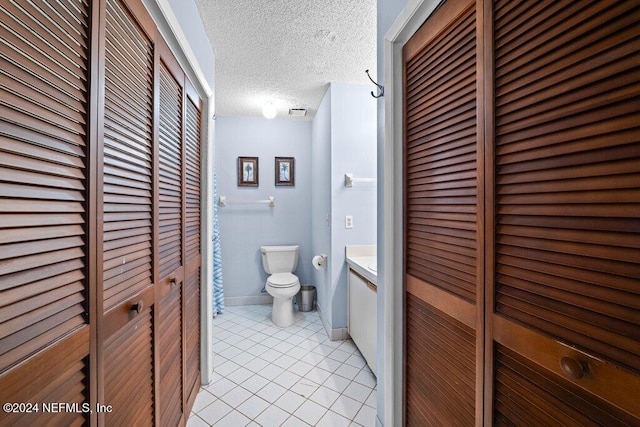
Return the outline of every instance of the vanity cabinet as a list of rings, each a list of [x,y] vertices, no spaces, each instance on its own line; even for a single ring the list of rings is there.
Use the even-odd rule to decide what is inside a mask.
[[[349,313],[348,330],[349,334],[365,359],[368,365],[374,374],[376,373],[375,367],[376,351],[376,330],[377,314],[376,310],[377,286],[363,277],[352,269],[349,269]]]

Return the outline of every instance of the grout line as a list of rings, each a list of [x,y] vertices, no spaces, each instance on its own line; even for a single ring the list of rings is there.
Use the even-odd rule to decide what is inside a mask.
[[[228,310],[225,314],[229,313],[229,317],[218,322],[214,318],[214,345],[223,343],[227,345],[223,350],[214,354],[214,356],[223,360],[218,366],[231,362],[239,366],[223,375],[218,372],[214,371],[214,375],[217,375],[220,379],[224,379],[230,382],[235,386],[219,397],[214,395],[215,400],[209,404],[212,404],[219,399],[226,404],[222,398],[239,387],[244,391],[249,393],[249,397],[232,408],[232,412],[236,411],[247,418],[249,418],[237,409],[239,407],[254,396],[270,404],[250,420],[254,421],[263,413],[273,406],[281,410],[289,416],[282,422],[286,422],[291,416],[300,419],[274,403],[279,400],[281,396],[290,391],[303,398],[300,404],[293,411],[294,413],[303,405],[308,401],[312,402],[316,405],[320,406],[323,410],[320,420],[330,411],[332,406],[343,396],[354,400],[359,403],[359,408],[351,418],[338,414],[355,424],[357,424],[354,420],[365,405],[375,411],[375,408],[366,404],[373,392],[377,390],[377,387],[370,387],[355,380],[362,371],[365,371],[372,375],[365,362],[361,368],[345,362],[355,355],[365,360],[351,340],[343,340],[343,342],[335,346],[330,346],[325,344],[329,339],[321,324],[317,323],[320,320],[316,312],[309,315],[305,315],[304,322],[307,322],[302,326],[296,325],[301,329],[295,329],[298,331],[306,329],[313,333],[303,341],[297,344],[291,344],[287,340],[296,333],[290,334],[284,339],[274,337],[281,332],[288,332],[283,329],[277,328],[265,323],[269,321],[267,313],[271,311],[263,309],[264,306],[244,306],[247,309],[243,312],[239,307],[243,306],[235,306],[233,310]],[[302,376],[297,373],[279,366],[272,361],[260,357],[265,353],[271,350],[276,351],[281,354],[287,354],[279,351],[275,348],[282,343],[288,343],[291,347],[289,351],[295,348],[299,348],[305,351],[301,356],[294,358],[295,362],[291,363],[303,362],[309,364],[313,368]],[[277,368],[294,375],[300,378],[287,389],[274,381],[260,375],[261,371],[272,365]],[[331,390],[338,394],[337,398],[332,402],[329,408],[310,399],[310,398],[321,386]],[[263,398],[257,394],[272,383],[285,391],[272,403]],[[359,386],[370,390],[362,403],[343,393],[354,383]],[[233,361],[233,356],[228,358],[220,354],[232,347],[238,354],[248,354],[252,356],[251,360],[245,364],[240,364]],[[314,392],[307,397],[292,390],[301,380],[306,380],[316,385]],[[324,385],[333,375],[343,378],[347,383],[342,392],[338,392]],[[254,392],[240,385],[256,375],[257,376],[268,382]],[[330,374],[320,384],[306,377],[314,368],[321,369]],[[239,384],[227,377],[242,368],[247,369],[252,375],[244,380]],[[352,379],[336,373],[344,365],[357,370]],[[330,359],[339,364],[333,371],[326,370],[318,366],[323,360]],[[268,364],[257,372],[253,372],[251,369],[247,368],[257,358]],[[333,359],[328,356],[339,349],[348,354],[347,358],[343,361]],[[267,348],[260,355],[256,356],[247,351],[258,345],[262,345]],[[326,339],[320,342],[309,340],[309,337],[317,334],[322,330]],[[322,358],[316,363],[301,359],[312,353],[317,355]],[[314,352],[319,346],[324,344],[330,348],[327,355]],[[254,343],[245,350],[236,346],[236,344],[251,340]],[[248,324],[249,328],[256,328],[255,333],[244,336],[241,332],[246,330]],[[253,341],[250,336],[256,336],[259,332],[267,336],[258,341]],[[261,343],[265,340],[269,340],[272,338],[280,342],[269,346]],[[317,344],[310,349],[301,347],[302,344],[310,341]],[[242,339],[232,344],[225,341],[234,336],[242,337]],[[216,340],[215,335],[216,329],[221,329],[224,338]],[[353,347],[348,349],[340,348],[344,342],[350,342]],[[318,319],[312,321],[307,319],[307,317],[318,317]],[[256,316],[260,317],[261,321],[254,320]],[[209,406],[200,409],[199,413]],[[264,328],[259,326],[264,324]],[[238,313],[244,313],[244,316]],[[299,321],[293,324],[295,326]],[[228,332],[230,335],[223,333]],[[320,325],[319,329],[316,327]]]

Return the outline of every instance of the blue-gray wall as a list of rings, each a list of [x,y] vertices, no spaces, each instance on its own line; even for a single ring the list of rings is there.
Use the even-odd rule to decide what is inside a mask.
[[[168,4],[179,25],[178,31],[182,31],[189,45],[188,49],[193,52],[197,64],[193,64],[199,68],[211,91],[215,91],[215,80],[214,76],[215,60],[213,49],[206,34],[203,24],[196,5],[195,0],[167,0],[161,2],[157,0],[142,0],[144,4],[156,22],[161,33],[180,62],[188,64],[188,59],[176,47],[178,43],[167,23],[159,3]],[[190,74],[189,70],[185,70],[194,84],[198,86],[196,76]]]
[[[333,290],[332,329],[347,327],[347,269],[345,251],[345,245],[375,245],[377,241],[376,237],[377,221],[376,205],[377,193],[375,183],[354,183],[350,189],[344,186],[344,173],[352,173],[355,178],[376,178],[376,100],[370,95],[371,87],[367,85],[356,85],[331,83],[331,149],[332,226],[331,279]],[[345,218],[348,214],[353,216],[353,229],[345,229]]]
[[[351,173],[357,178],[376,178],[376,101],[370,95],[370,86],[331,83],[312,122],[312,150],[313,160],[312,173],[314,188],[312,199],[312,241],[314,254],[326,253],[329,261],[327,270],[314,271],[314,282],[318,289],[318,303],[331,330],[347,327],[347,279],[345,259],[345,245],[376,244],[376,185],[372,183],[355,183],[351,189],[344,186],[344,173]],[[345,229],[345,215],[353,215],[354,225],[352,229]]]
[[[214,70],[214,59],[213,50],[208,38],[197,7],[194,0],[167,0],[171,7],[178,21],[180,22],[182,30],[189,41],[190,46],[197,59],[207,81],[212,90],[215,85],[213,72]]]
[[[377,112],[378,122],[377,127],[378,177],[378,196],[377,209],[380,220],[377,227],[378,241],[378,293],[377,310],[378,314],[377,321],[377,373],[383,372],[383,368],[384,320],[383,316],[384,310],[384,293],[382,289],[386,285],[382,279],[385,269],[383,258],[384,239],[383,234],[383,218],[382,214],[385,203],[391,203],[387,199],[392,195],[385,195],[383,189],[384,176],[383,172],[384,164],[384,98],[380,97],[377,104]],[[377,0],[377,76],[378,82],[384,82],[384,37],[406,4],[408,0]],[[379,374],[377,378],[378,383],[377,408],[377,415],[379,424],[384,418],[384,401],[382,392],[385,388],[384,376]]]
[[[219,117],[216,121],[216,166],[218,195],[226,196],[229,201],[262,200],[275,195],[275,208],[264,205],[231,205],[218,209],[222,251],[225,297],[259,296],[267,276],[263,270],[259,248],[263,245],[300,244],[300,258],[296,272],[302,283],[309,283],[312,268],[311,263],[311,122],[280,119],[269,120],[261,118],[235,117]],[[259,187],[237,187],[237,156],[259,157]],[[274,157],[295,157],[295,187],[275,186],[275,173]]]
[[[328,88],[312,122],[312,164],[311,169],[313,186],[311,203],[312,225],[312,246],[314,255],[325,253],[330,261],[327,269],[317,270],[313,269],[313,278],[312,283],[317,287],[317,303],[328,322],[331,316],[331,289],[330,285],[331,249],[331,90]]]
[[[356,183],[353,188],[344,188],[344,173],[352,173],[357,177],[376,177],[376,139],[375,100],[369,95],[370,87],[362,85],[331,84],[312,122],[240,117],[219,117],[216,121],[216,168],[219,196],[226,196],[229,201],[266,199],[273,194],[276,198],[275,208],[259,205],[230,205],[219,209],[225,297],[259,296],[266,277],[262,267],[259,246],[264,245],[299,244],[301,249],[297,273],[302,283],[315,284],[318,290],[318,302],[332,329],[347,327],[347,286],[345,260],[345,244],[376,244],[376,185],[368,183]],[[237,160],[238,156],[259,156],[259,187],[237,187]],[[274,156],[296,157],[296,187],[276,187],[274,183]],[[329,269],[317,271],[311,265],[311,257],[324,252],[329,256]],[[354,228],[347,230],[344,225],[345,214],[354,216]]]

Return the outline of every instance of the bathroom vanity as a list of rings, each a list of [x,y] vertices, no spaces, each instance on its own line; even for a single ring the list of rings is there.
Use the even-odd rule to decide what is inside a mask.
[[[365,246],[346,246],[346,260],[349,268],[348,275],[348,330],[349,334],[365,359],[372,372],[376,375],[376,335],[377,313],[377,261],[375,244]]]

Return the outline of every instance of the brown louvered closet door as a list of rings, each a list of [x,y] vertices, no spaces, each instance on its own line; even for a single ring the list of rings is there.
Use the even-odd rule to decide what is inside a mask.
[[[414,425],[640,425],[640,190],[640,6],[635,2],[564,1],[534,2],[507,0],[477,1],[478,24],[473,23],[473,8],[457,0],[447,0],[430,16],[404,47],[405,187],[405,424]],[[476,27],[478,52],[472,44]]]
[[[448,1],[438,10],[404,47],[405,85],[405,215],[405,423],[409,426],[444,425],[474,425],[476,418],[476,396],[477,317],[479,277],[478,272],[478,223],[476,86],[476,24],[475,5],[471,0]]]
[[[89,281],[87,277],[88,243],[85,233],[88,226],[87,172],[89,105],[90,6],[84,1],[59,0],[46,2],[0,2],[0,402],[64,402],[80,404],[89,401],[88,357],[90,349],[88,306]],[[83,413],[43,413],[40,406],[37,413],[0,412],[0,425],[81,425],[85,420]]]
[[[495,247],[487,249],[494,265],[489,325],[493,331],[495,364],[493,421],[497,424],[564,425],[640,425],[640,247],[640,145],[640,8],[637,2],[525,2],[502,0],[495,2],[494,42],[495,46],[495,172]]]
[[[119,409],[106,414],[104,421],[110,425],[152,425],[154,421],[155,402],[154,395],[154,286],[152,264],[153,251],[154,201],[153,99],[154,49],[148,34],[132,15],[127,6],[118,0],[107,0],[105,20],[104,111],[104,135],[102,141],[103,187],[102,201],[103,223],[103,252],[99,253],[104,267],[102,286],[102,309],[104,313],[102,336],[102,358],[99,362],[104,380],[99,400]]]
[[[23,1],[0,1],[0,403],[23,403],[12,413],[0,410],[0,426],[81,425],[185,425],[200,385],[200,221],[201,101],[163,39],[141,0],[79,0]]]
[[[183,89],[165,63],[174,64],[169,53],[163,51],[160,68],[159,133],[158,139],[159,157],[159,204],[159,227],[158,262],[160,290],[159,311],[160,315],[159,334],[160,391],[159,401],[161,425],[177,425],[183,413],[183,327],[183,238],[184,187],[183,178]],[[174,68],[181,74],[176,62]],[[180,74],[179,78],[182,82],[185,78]]]
[[[185,362],[186,368],[185,389],[188,394],[186,398],[191,406],[200,387],[200,285],[201,257],[200,253],[201,241],[200,235],[201,229],[201,131],[202,127],[201,110],[201,102],[192,85],[187,80],[185,86],[185,116],[184,120],[185,138],[184,162],[185,166],[185,235],[185,282],[184,302],[185,340]]]

